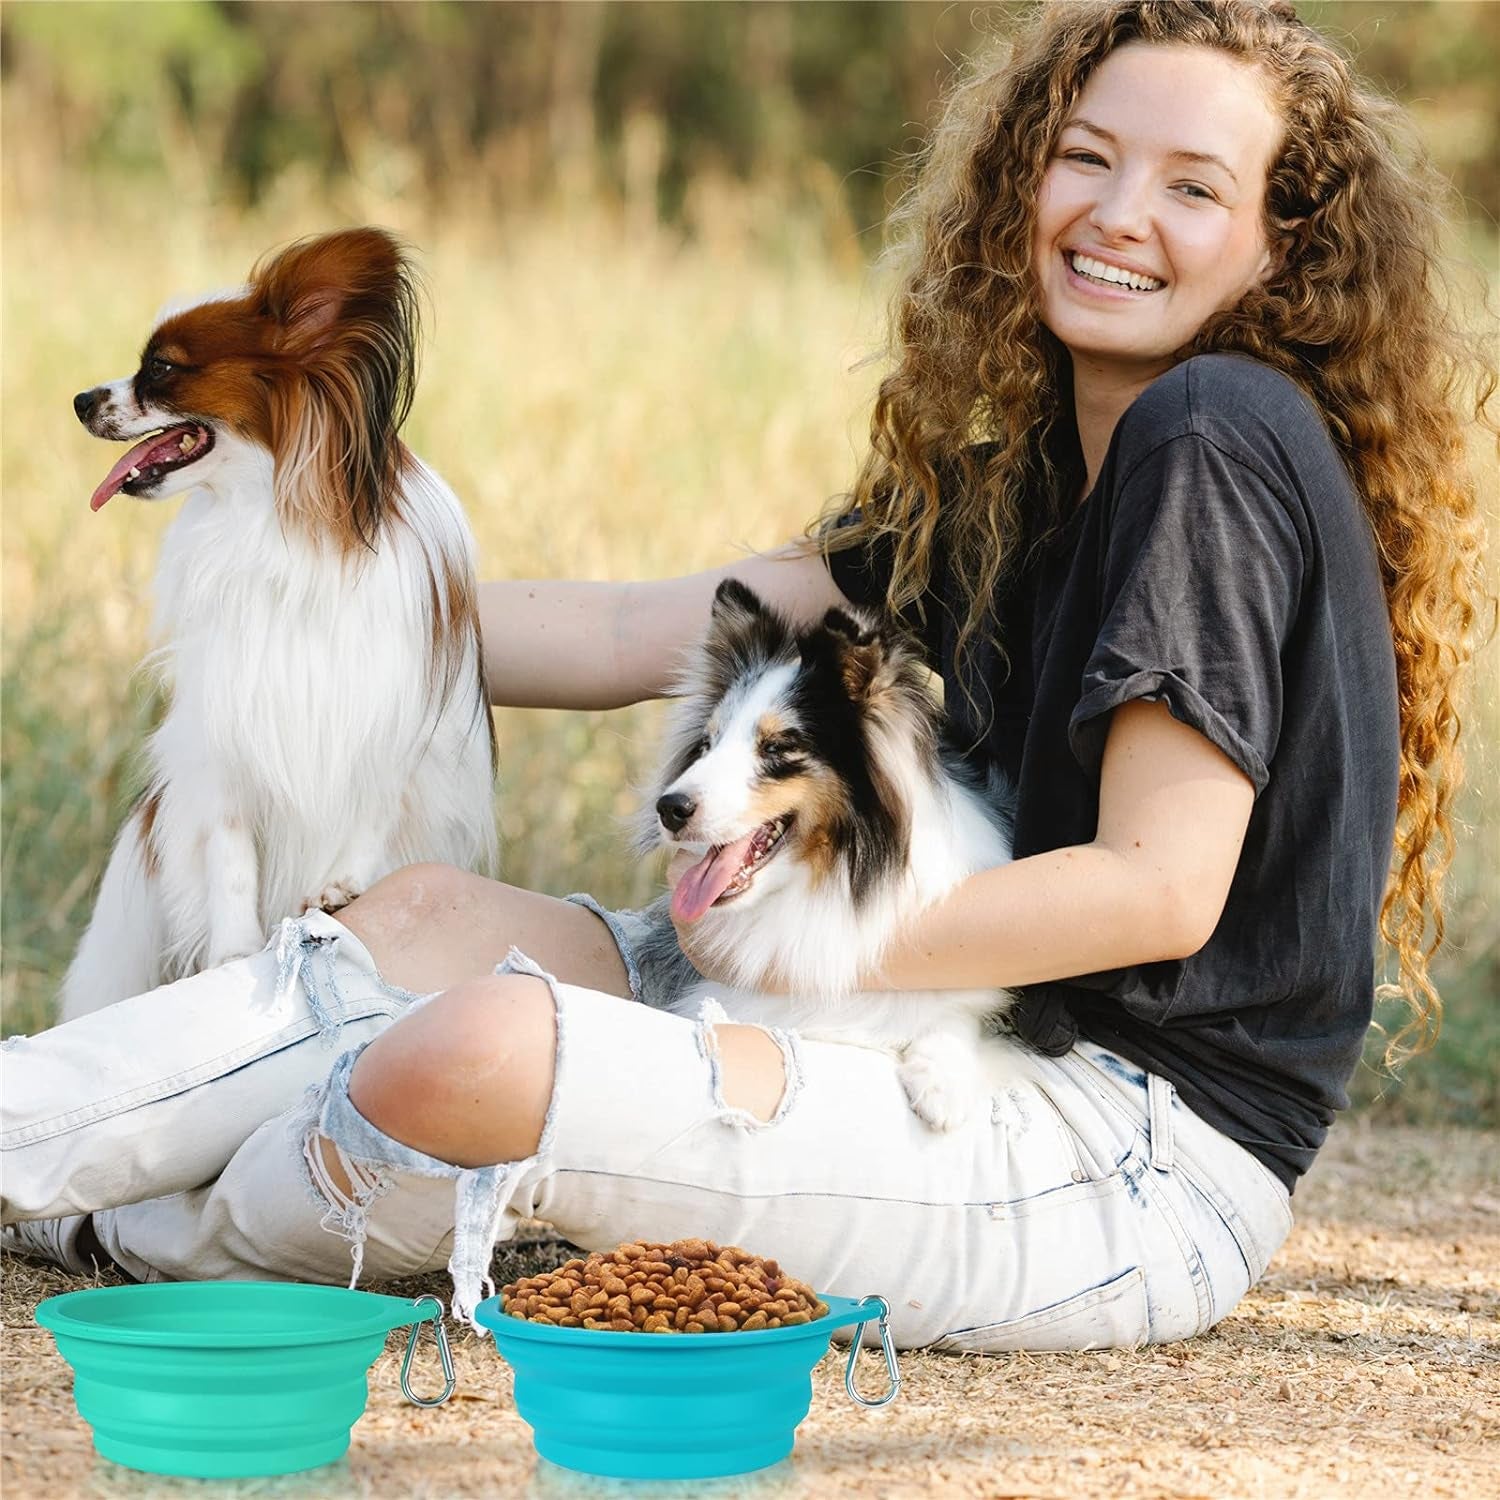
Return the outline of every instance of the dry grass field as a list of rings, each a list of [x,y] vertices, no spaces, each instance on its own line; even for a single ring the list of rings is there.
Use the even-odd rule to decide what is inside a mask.
[[[332,210],[299,202],[255,219],[186,214],[194,232],[151,244],[124,200],[113,230],[127,264],[91,253],[97,206],[59,207],[43,223],[7,212],[3,272],[3,614],[5,667],[4,1030],[30,1031],[50,1022],[53,989],[82,929],[113,833],[139,781],[132,754],[155,708],[149,676],[135,672],[149,645],[150,581],[163,532],[179,507],[118,500],[91,515],[87,497],[118,454],[83,431],[70,410],[73,392],[131,371],[158,307],[177,291],[232,285],[269,246],[338,222],[384,223],[417,248],[431,293],[426,356],[406,440],[447,478],[466,505],[479,542],[481,577],[645,578],[699,570],[796,535],[828,496],[848,486],[876,371],[849,373],[877,321],[861,280],[811,241],[770,260],[733,236],[699,247],[595,213],[499,227],[405,223],[399,202],[352,200]],[[621,826],[656,747],[657,705],[605,715],[509,710],[497,712],[504,878],[554,895],[589,888],[610,904],[646,897],[657,874],[629,862]]]
[[[1500,1191],[1494,1172],[1500,1133],[1387,1127],[1345,1121],[1294,1199],[1299,1223],[1259,1287],[1216,1329],[1196,1340],[1135,1351],[1000,1357],[902,1354],[902,1395],[884,1410],[858,1410],[843,1393],[843,1351],[836,1349],[814,1371],[814,1404],[790,1460],[747,1479],[648,1486],[586,1479],[539,1461],[513,1404],[510,1373],[489,1343],[464,1332],[453,1339],[458,1391],[445,1407],[419,1411],[400,1397],[399,1370],[405,1335],[396,1333],[372,1373],[370,1403],[341,1462],[300,1476],[237,1482],[172,1481],[131,1472],[97,1457],[71,1399],[71,1372],[30,1316],[38,1299],[88,1284],[59,1272],[3,1257],[4,1437],[0,1482],[7,1500],[142,1500],[146,1497],[296,1497],[300,1500],[437,1500],[441,1497],[781,1500],[1036,1497],[1040,1500],[1146,1497],[1216,1500],[1363,1500],[1367,1497],[1488,1500],[1500,1491]],[[503,1249],[493,1268],[497,1283],[558,1263],[569,1253],[555,1241]],[[431,1343],[423,1342],[413,1382],[420,1392],[439,1378]],[[382,1287],[400,1295],[448,1294],[445,1277]],[[877,1390],[884,1366],[866,1350],[860,1389]]]

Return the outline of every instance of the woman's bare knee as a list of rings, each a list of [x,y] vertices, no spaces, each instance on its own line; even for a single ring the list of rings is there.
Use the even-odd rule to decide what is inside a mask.
[[[419,1151],[463,1167],[523,1159],[537,1151],[553,1089],[556,1048],[556,1011],[546,983],[529,975],[509,974],[475,979],[452,988],[388,1028],[363,1050],[351,1073],[348,1097],[358,1111],[385,1133]]]
[[[336,914],[363,941],[382,970],[402,952],[420,943],[446,913],[461,905],[467,883],[478,878],[454,866],[430,862],[405,866],[388,874]]]

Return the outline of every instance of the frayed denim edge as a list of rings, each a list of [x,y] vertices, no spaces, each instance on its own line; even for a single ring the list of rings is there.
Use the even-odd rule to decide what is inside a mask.
[[[352,1243],[354,1260],[353,1287],[361,1269],[369,1208],[391,1185],[383,1169],[437,1178],[452,1177],[455,1183],[453,1250],[448,1265],[454,1291],[451,1307],[453,1318],[467,1322],[481,1338],[491,1332],[475,1320],[478,1303],[495,1294],[495,1284],[488,1270],[499,1234],[506,1187],[517,1174],[532,1168],[550,1152],[555,1130],[558,1091],[555,1083],[536,1153],[523,1159],[469,1169],[434,1158],[390,1137],[360,1113],[349,1098],[348,1089],[352,1068],[367,1043],[340,1055],[325,1082],[308,1090],[295,1121],[303,1151],[303,1178],[325,1210],[322,1226]],[[356,1171],[349,1172],[357,1200],[345,1208],[334,1193],[317,1191],[313,1165],[306,1155],[313,1131],[321,1133],[376,1180],[367,1186],[356,1181]],[[555,978],[513,946],[494,974],[523,973],[544,980],[552,996],[556,1018],[555,1069],[561,1069],[564,1041],[562,1011]]]
[[[335,967],[342,937],[351,935],[333,918],[318,912],[320,922],[334,923],[333,932],[314,932],[312,912],[300,917],[285,917],[264,946],[275,949],[277,972],[275,994],[279,1001],[300,980],[305,1000],[319,1029],[320,1042],[326,1046],[336,1038],[345,1018],[334,1015],[334,1008],[345,1004]],[[408,1011],[434,996],[420,995],[386,981],[374,967],[361,964],[356,966],[394,1000],[404,1003]]]
[[[277,968],[275,994],[279,1000],[300,980],[306,1001],[319,1029],[320,1044],[327,1045],[336,1037],[340,1025],[329,1011],[329,1002],[338,1000],[338,989],[334,971],[334,957],[337,945],[336,936],[310,933],[306,919],[288,917],[283,920],[268,947],[274,943]],[[321,978],[315,977],[314,960],[321,955],[324,973]]]
[[[339,1157],[354,1192],[353,1201],[346,1200],[315,1153],[313,1138],[328,1114],[325,1105],[332,1074],[326,1083],[309,1087],[288,1127],[305,1191],[310,1201],[323,1210],[319,1226],[350,1244],[352,1267],[349,1288],[355,1290],[362,1272],[369,1214],[374,1203],[391,1191],[395,1180],[374,1160],[357,1160],[323,1130]],[[348,1070],[363,1050],[363,1046],[344,1054],[339,1061],[350,1060],[343,1073],[343,1086],[347,1089]]]

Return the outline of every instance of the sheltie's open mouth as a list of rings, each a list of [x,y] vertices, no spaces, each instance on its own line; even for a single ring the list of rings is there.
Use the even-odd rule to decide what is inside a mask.
[[[199,423],[188,422],[169,427],[149,435],[135,444],[113,467],[91,496],[90,509],[97,512],[116,492],[122,491],[133,496],[151,489],[169,473],[195,462],[207,454],[214,445],[213,430]]]
[[[702,917],[711,906],[725,904],[748,890],[755,876],[783,845],[784,837],[794,820],[790,813],[762,824],[749,835],[731,843],[712,847],[703,858],[683,874],[672,893],[672,911],[677,920],[691,922]]]

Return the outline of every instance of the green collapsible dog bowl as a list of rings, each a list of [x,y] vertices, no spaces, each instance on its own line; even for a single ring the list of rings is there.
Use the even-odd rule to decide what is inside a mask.
[[[853,1387],[859,1335],[851,1345],[844,1383],[850,1396],[863,1406],[885,1406],[899,1390],[899,1375],[888,1326],[889,1307],[883,1298],[848,1299],[823,1294],[829,1313],[804,1325],[743,1332],[692,1334],[627,1332],[564,1327],[513,1318],[504,1313],[500,1297],[489,1297],[476,1308],[476,1319],[493,1332],[498,1351],[513,1368],[516,1410],[531,1426],[538,1455],[562,1467],[598,1476],[657,1480],[718,1477],[744,1473],[774,1465],[793,1451],[795,1429],[810,1410],[812,1369],[827,1354],[833,1330],[877,1317],[890,1386],[884,1397],[870,1401]]]
[[[366,1408],[367,1374],[393,1329],[413,1324],[402,1372],[402,1391],[418,1405],[436,1405],[452,1391],[452,1366],[436,1297],[411,1300],[327,1286],[264,1280],[130,1285],[83,1290],[46,1299],[35,1310],[36,1321],[53,1333],[59,1352],[74,1370],[77,1409],[92,1428],[96,1451],[113,1462],[150,1473],[208,1478],[266,1476],[302,1470],[338,1460],[350,1445],[350,1429]],[[418,1326],[433,1318],[448,1388],[436,1399],[415,1398],[406,1382]]]

